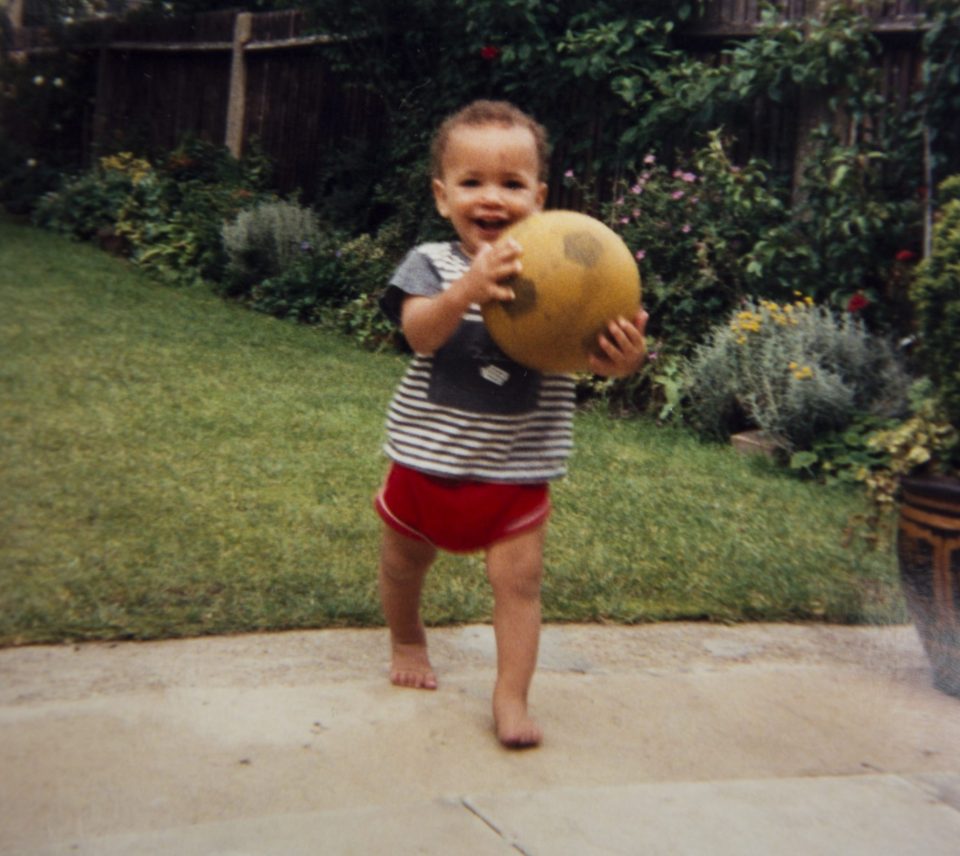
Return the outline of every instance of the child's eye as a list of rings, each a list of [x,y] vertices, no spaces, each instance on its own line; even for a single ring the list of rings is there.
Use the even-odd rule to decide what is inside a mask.
[[[507,182],[505,186],[509,189],[513,190],[517,190],[524,189],[525,185],[522,181],[516,180],[511,180]]]
[[[476,179],[465,179],[461,181],[461,186],[466,187],[475,187],[479,186],[479,181]]]

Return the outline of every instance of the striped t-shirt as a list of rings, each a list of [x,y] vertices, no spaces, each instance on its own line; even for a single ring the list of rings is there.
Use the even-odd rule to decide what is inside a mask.
[[[411,468],[439,476],[503,482],[549,481],[563,476],[572,446],[572,424],[575,401],[574,378],[565,374],[543,374],[520,366],[501,351],[487,332],[478,305],[471,305],[451,339],[431,355],[415,354],[393,398],[388,411],[386,453],[392,459]],[[397,324],[404,296],[410,295],[433,296],[467,273],[470,262],[455,243],[425,243],[411,251],[395,272],[380,305]]]

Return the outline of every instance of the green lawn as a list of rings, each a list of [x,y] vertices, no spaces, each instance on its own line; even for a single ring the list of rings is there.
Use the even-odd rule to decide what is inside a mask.
[[[156,284],[121,260],[48,233],[0,221],[0,645],[98,638],[136,638],[381,623],[375,577],[379,524],[370,504],[384,466],[380,451],[386,403],[405,362],[400,356],[365,354],[339,335],[285,323],[230,305],[202,290],[176,290]],[[723,447],[702,445],[686,434],[631,420],[613,421],[598,411],[580,414],[570,478],[557,485],[544,591],[544,617],[554,621],[648,621],[661,619],[904,621],[893,556],[841,544],[848,517],[862,508],[859,494],[799,482]],[[480,557],[443,557],[429,580],[424,609],[430,623],[488,619],[490,602]]]

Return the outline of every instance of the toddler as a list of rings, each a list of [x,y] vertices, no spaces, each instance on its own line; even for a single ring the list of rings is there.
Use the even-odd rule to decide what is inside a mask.
[[[399,686],[433,690],[437,687],[419,609],[422,583],[439,549],[456,552],[483,551],[494,600],[493,622],[497,651],[497,674],[493,697],[494,727],[501,744],[513,748],[534,747],[542,741],[541,728],[528,711],[528,695],[536,665],[540,628],[540,590],[547,519],[550,511],[548,483],[564,475],[572,444],[574,381],[570,375],[541,374],[512,362],[490,339],[479,308],[489,301],[514,299],[507,281],[521,271],[523,248],[513,241],[493,245],[508,227],[544,207],[549,146],[542,126],[507,102],[477,101],[444,120],[432,146],[432,189],[438,212],[452,224],[457,241],[424,244],[411,251],[395,272],[380,305],[399,326],[415,355],[389,406],[385,449],[392,464],[374,504],[384,522],[379,572],[380,593],[391,642],[390,680]],[[616,318],[598,341],[599,353],[591,358],[591,370],[605,376],[625,376],[637,371],[644,361],[646,312],[632,319]]]

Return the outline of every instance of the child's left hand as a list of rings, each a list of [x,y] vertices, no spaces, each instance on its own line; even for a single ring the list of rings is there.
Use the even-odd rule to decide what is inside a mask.
[[[607,333],[601,334],[598,338],[601,354],[590,356],[589,362],[591,371],[604,377],[626,377],[638,371],[642,366],[646,357],[645,329],[648,318],[647,312],[641,309],[631,322],[623,318],[610,322]]]

